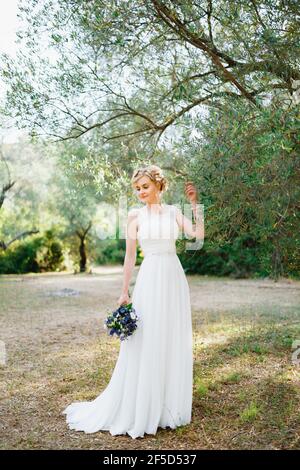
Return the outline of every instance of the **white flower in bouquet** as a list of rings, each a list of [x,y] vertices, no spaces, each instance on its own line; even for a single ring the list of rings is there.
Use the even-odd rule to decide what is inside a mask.
[[[136,316],[134,312],[130,312],[130,315],[131,319],[135,320],[136,318]]]

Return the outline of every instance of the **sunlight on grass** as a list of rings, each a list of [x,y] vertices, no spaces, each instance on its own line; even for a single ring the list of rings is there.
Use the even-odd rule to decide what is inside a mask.
[[[196,387],[196,391],[197,395],[201,398],[206,396],[208,393],[208,385],[204,381],[199,378],[197,378],[195,383]]]
[[[244,409],[240,414],[239,416],[241,421],[244,422],[254,421],[257,417],[259,413],[259,408],[255,402],[251,402],[249,406]]]
[[[242,373],[234,372],[233,372],[228,375],[229,376],[225,376],[222,378],[222,382],[225,383],[239,383],[246,375]]]
[[[189,280],[195,302],[193,306],[193,355],[194,359],[193,412],[191,425],[180,426],[173,431],[167,429],[132,444],[140,448],[174,449],[191,448],[221,448],[239,449],[272,447],[279,448],[291,448],[299,446],[296,435],[300,429],[300,370],[292,362],[292,342],[300,337],[299,308],[272,307],[238,308],[236,301],[233,308],[201,308],[196,304],[200,298],[198,285],[213,286],[213,280],[193,276]],[[15,277],[3,282],[2,289],[6,289],[6,315],[4,324],[7,336],[8,366],[0,369],[0,378],[3,390],[3,415],[8,423],[13,419],[14,431],[7,433],[5,443],[0,445],[12,448],[89,448],[105,445],[109,448],[124,448],[130,441],[125,437],[112,438],[106,433],[88,436],[68,431],[64,420],[59,413],[68,404],[74,401],[89,401],[95,399],[105,388],[109,381],[117,359],[120,345],[117,339],[109,338],[102,329],[98,316],[89,314],[100,301],[108,306],[108,300],[91,285],[88,295],[82,297],[76,305],[68,299],[47,299],[45,303],[41,294],[49,286],[41,284],[48,278],[36,276],[33,281],[27,280],[25,296],[22,283]],[[62,278],[51,276],[51,289],[60,288]],[[69,287],[81,290],[82,284],[72,276]],[[88,289],[91,277],[82,276],[84,289]],[[224,283],[235,285],[234,281],[226,279]],[[218,279],[218,286],[222,287],[224,282]],[[287,303],[288,292],[282,302]],[[115,278],[111,287],[113,293]]]

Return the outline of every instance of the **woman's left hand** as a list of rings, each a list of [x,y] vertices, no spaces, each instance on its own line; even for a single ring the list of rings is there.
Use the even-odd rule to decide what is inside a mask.
[[[196,188],[192,182],[190,181],[189,181],[185,183],[185,192],[186,196],[189,200],[191,203],[195,203],[197,200],[197,192]]]

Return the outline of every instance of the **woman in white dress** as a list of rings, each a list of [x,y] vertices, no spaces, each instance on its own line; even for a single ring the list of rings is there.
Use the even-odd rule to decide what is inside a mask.
[[[197,223],[195,228],[190,220],[175,206],[161,203],[161,196],[168,184],[160,168],[154,165],[138,169],[133,175],[132,184],[138,197],[145,205],[140,209],[132,209],[128,215],[126,235],[126,253],[124,263],[124,274],[122,292],[118,301],[118,306],[131,302],[139,317],[138,326],[133,335],[120,343],[119,355],[109,383],[99,396],[92,401],[71,403],[63,412],[70,429],[92,433],[102,430],[109,431],[111,435],[127,434],[133,438],[144,437],[144,433],[155,435],[158,428],[174,428],[191,423],[193,382],[193,343],[190,295],[187,279],[177,254],[175,243],[181,228],[188,236],[204,239],[204,226]],[[137,276],[131,299],[128,290],[136,258],[137,241],[140,244],[144,257]],[[196,218],[196,190],[193,184],[189,182],[184,186]]]

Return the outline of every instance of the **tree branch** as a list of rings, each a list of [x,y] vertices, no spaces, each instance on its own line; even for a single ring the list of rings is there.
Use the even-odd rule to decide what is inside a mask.
[[[200,49],[208,55],[212,61],[228,80],[235,85],[246,98],[256,106],[259,107],[259,105],[253,97],[226,67],[221,63],[220,57],[224,58],[224,54],[222,54],[211,44],[210,40],[203,37],[199,37],[190,31],[188,31],[180,19],[163,4],[157,0],[151,0],[152,3],[158,15],[171,29],[177,32],[180,36],[191,44]],[[233,66],[236,65],[236,61],[233,61],[230,57],[226,56],[225,59],[228,64]]]
[[[4,243],[6,242],[0,240],[0,248],[3,248],[1,249],[6,250],[11,244],[15,242],[15,241],[33,234],[39,233],[39,230],[38,230],[32,229],[34,230],[25,231],[21,233],[7,243]]]

